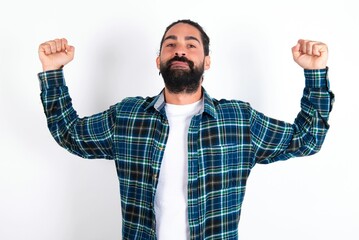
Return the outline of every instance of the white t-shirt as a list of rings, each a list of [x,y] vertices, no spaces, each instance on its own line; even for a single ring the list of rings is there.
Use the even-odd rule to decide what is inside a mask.
[[[163,159],[161,165],[157,189],[155,198],[156,228],[157,236],[159,240],[180,240],[189,239],[188,213],[187,210],[187,194],[188,172],[188,154],[187,139],[189,126],[193,116],[200,112],[202,100],[195,103],[186,105],[180,105],[166,104],[165,109],[169,124],[169,134]]]

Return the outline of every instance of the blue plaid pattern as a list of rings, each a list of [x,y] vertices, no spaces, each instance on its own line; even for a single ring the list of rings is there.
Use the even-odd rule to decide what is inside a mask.
[[[265,164],[294,157],[311,155],[319,151],[329,128],[328,119],[334,97],[329,88],[329,82],[327,78],[327,69],[304,71],[306,83],[301,102],[301,110],[293,124],[287,123],[270,118],[252,109],[248,103],[234,100],[220,100],[212,99],[203,88],[203,107],[201,113],[192,118],[188,133],[188,214],[191,239],[237,239],[240,214],[248,176],[257,162]],[[127,98],[103,112],[89,117],[79,118],[72,106],[68,90],[66,86],[62,70],[39,73],[41,96],[50,131],[55,140],[70,152],[89,159],[100,158],[115,160],[119,182],[121,199],[123,239],[156,239],[154,202],[160,167],[169,131],[169,127],[164,108],[165,103],[163,92],[157,96],[144,98],[138,97]]]

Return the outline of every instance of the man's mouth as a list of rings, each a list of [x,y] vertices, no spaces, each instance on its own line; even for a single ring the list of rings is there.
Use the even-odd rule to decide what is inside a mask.
[[[189,69],[189,64],[187,62],[179,61],[172,61],[170,65],[171,69]]]

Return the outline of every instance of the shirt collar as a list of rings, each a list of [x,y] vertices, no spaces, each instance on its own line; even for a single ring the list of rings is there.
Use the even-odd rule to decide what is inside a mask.
[[[202,100],[202,106],[200,112],[200,114],[206,113],[214,118],[217,118],[217,112],[215,108],[214,103],[212,99],[203,87],[202,88],[203,95]],[[156,96],[145,109],[146,110],[153,108],[157,111],[163,114],[164,113],[165,99],[164,94],[164,90],[162,90],[159,95]]]

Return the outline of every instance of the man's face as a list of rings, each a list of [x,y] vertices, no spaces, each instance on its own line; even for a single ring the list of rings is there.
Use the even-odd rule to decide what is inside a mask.
[[[203,72],[210,68],[210,57],[204,55],[204,51],[200,33],[196,28],[188,24],[183,23],[179,23],[170,28],[164,37],[164,39],[159,57],[156,60],[157,66],[161,73],[165,82],[165,85],[168,90],[173,93],[191,93],[197,90],[201,83]]]

